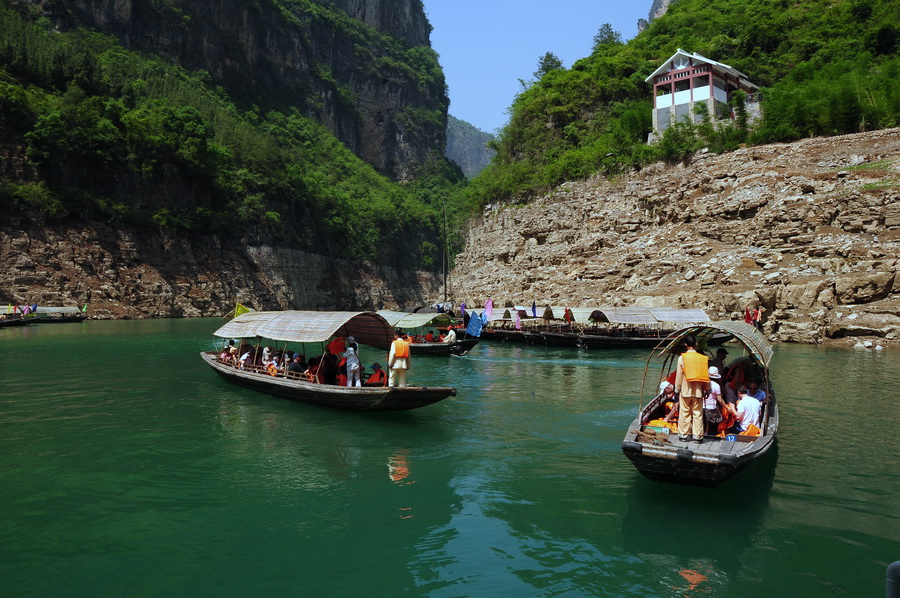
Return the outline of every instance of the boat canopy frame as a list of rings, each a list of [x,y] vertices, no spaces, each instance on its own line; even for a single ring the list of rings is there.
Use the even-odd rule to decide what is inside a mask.
[[[233,319],[215,331],[213,335],[220,338],[263,338],[279,341],[301,343],[323,343],[335,337],[344,337],[353,336],[356,342],[380,349],[389,349],[391,343],[394,339],[394,330],[385,318],[374,312],[310,311],[272,311],[245,313]]]
[[[648,356],[641,388],[640,405],[640,410],[643,410],[644,388],[651,361],[654,357],[663,358],[663,370],[668,371],[667,364],[677,359],[683,349],[684,339],[691,334],[695,337],[698,349],[705,348],[712,337],[717,334],[724,333],[730,334],[736,339],[753,362],[760,368],[764,375],[766,387],[769,388],[769,364],[773,355],[773,349],[763,335],[753,326],[742,321],[720,320],[681,328],[673,332],[663,339]]]

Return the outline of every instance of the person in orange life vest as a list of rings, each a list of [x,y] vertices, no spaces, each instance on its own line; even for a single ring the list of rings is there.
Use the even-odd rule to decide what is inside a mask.
[[[687,350],[678,358],[676,373],[676,382],[674,386],[679,393],[679,409],[678,438],[681,442],[690,440],[692,434],[694,442],[702,442],[704,432],[703,401],[704,391],[709,389],[708,357],[696,351],[696,340],[693,335],[689,335],[683,340]]]
[[[425,341],[428,342],[434,342],[434,333],[433,331],[429,331],[426,335],[425,337]]]
[[[409,343],[401,336],[401,332],[399,330],[395,332],[395,339],[391,345],[388,362],[390,370],[389,379],[389,385],[393,387],[397,385],[402,386],[406,386],[406,374],[411,364]],[[395,384],[396,377],[398,384]]]
[[[373,372],[364,384],[366,386],[373,386],[384,387],[387,381],[387,377],[384,371],[378,362],[372,364],[371,369],[372,367]]]

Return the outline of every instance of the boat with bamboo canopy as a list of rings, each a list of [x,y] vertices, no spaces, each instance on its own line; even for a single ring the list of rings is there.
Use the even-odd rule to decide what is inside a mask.
[[[728,479],[770,450],[774,445],[779,421],[778,406],[769,375],[769,366],[773,353],[772,348],[759,331],[744,322],[716,321],[682,328],[665,338],[648,357],[641,393],[643,403],[644,387],[649,383],[655,395],[646,406],[641,405],[637,416],[629,427],[622,444],[623,452],[644,476],[652,480],[709,486],[714,486]],[[730,360],[722,377],[723,393],[726,385],[738,385],[749,380],[757,380],[768,396],[762,405],[759,424],[746,432],[729,434],[708,429],[701,443],[680,440],[666,422],[667,400],[658,385],[661,380],[669,379],[677,364],[678,357],[684,350],[685,337],[694,335],[700,353],[709,346],[709,340],[724,333],[731,335],[744,354]],[[655,356],[662,360],[662,375],[649,377],[650,362]]]
[[[426,406],[456,395],[456,389],[451,387],[406,386],[402,387],[370,386],[352,387],[321,383],[316,377],[279,369],[244,363],[225,357],[218,351],[201,352],[201,358],[223,378],[232,383],[283,398],[319,406],[354,411],[402,411]],[[242,313],[212,333],[225,344],[228,339],[239,339],[249,347],[260,347],[264,341],[273,341],[285,355],[291,345],[298,348],[316,344],[324,348],[333,341],[353,337],[357,343],[386,351],[393,340],[393,329],[384,318],[372,312],[279,311]]]
[[[465,355],[478,344],[478,338],[467,336],[464,329],[459,329],[458,334],[463,335],[453,343],[446,343],[439,341],[433,341],[417,340],[427,335],[426,329],[430,327],[439,328],[448,328],[454,325],[453,319],[447,313],[418,311],[414,313],[401,312],[388,310],[380,310],[376,312],[383,317],[393,328],[401,330],[416,337],[417,341],[409,343],[411,354],[417,356],[427,355],[434,356]]]

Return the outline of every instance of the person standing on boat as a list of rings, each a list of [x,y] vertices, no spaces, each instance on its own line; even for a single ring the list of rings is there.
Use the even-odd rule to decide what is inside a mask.
[[[358,355],[358,346],[353,336],[347,336],[347,346],[346,351],[342,354],[345,361],[347,381],[347,387],[361,387],[360,363]]]
[[[690,440],[692,434],[694,442],[702,442],[704,431],[704,422],[702,405],[704,393],[709,387],[708,357],[696,351],[696,340],[693,335],[689,335],[683,340],[687,350],[680,356],[677,363],[675,388],[679,393],[679,407],[678,438],[681,442]]]
[[[391,387],[398,386],[406,386],[406,375],[411,363],[409,346],[399,330],[395,332],[395,340],[392,342],[388,361],[389,371],[389,384]]]

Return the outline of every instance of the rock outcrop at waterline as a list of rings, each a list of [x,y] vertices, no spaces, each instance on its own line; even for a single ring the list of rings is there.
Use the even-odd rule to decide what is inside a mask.
[[[295,250],[276,249],[268,246],[244,247],[213,237],[164,234],[146,229],[114,228],[99,224],[85,226],[37,228],[25,222],[0,227],[0,303],[80,306],[88,302],[91,318],[131,318],[221,316],[233,309],[237,300],[258,310],[277,309],[346,310],[392,308],[420,305],[439,296],[440,277],[430,273],[402,270],[354,260],[341,260]]]
[[[456,260],[454,296],[476,302],[493,296],[495,305],[536,303],[573,306],[640,305],[705,308],[713,318],[740,319],[747,304],[764,307],[765,332],[775,340],[816,343],[835,338],[878,337],[888,342],[900,340],[900,277],[897,273],[900,250],[900,128],[838,137],[809,139],[794,143],[751,147],[721,156],[700,152],[688,166],[665,167],[662,163],[614,181],[599,179],[566,184],[528,205],[494,205],[469,229],[465,252]]]

